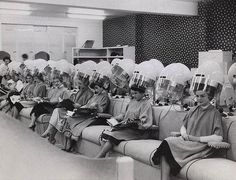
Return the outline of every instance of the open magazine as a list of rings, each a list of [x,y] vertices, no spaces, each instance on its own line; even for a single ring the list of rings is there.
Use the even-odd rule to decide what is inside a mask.
[[[120,121],[118,121],[114,118],[109,118],[111,119],[107,119],[107,123],[114,129],[122,129],[127,128],[136,129],[138,128],[138,124],[137,121],[133,120],[135,121],[130,120],[118,122]]]
[[[118,122],[115,118],[109,118],[111,119],[107,119],[107,123],[112,127],[114,127],[119,125],[122,123]]]
[[[74,111],[67,110],[67,115],[71,117],[78,117],[82,115],[85,116],[92,116],[96,115],[97,111],[96,109],[86,108],[80,108],[76,109],[72,110]]]
[[[10,99],[13,104],[15,104],[15,103],[20,101],[21,97],[18,95],[13,95],[9,97],[11,98]]]

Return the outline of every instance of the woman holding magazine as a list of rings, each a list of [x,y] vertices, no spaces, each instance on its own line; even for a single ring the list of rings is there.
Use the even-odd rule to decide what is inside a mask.
[[[117,146],[121,141],[133,140],[138,139],[144,139],[148,138],[149,134],[148,130],[153,125],[152,109],[150,101],[146,98],[145,97],[145,87],[134,84],[134,85],[131,86],[131,100],[124,115],[120,115],[116,117],[114,117],[119,123],[114,126],[113,126],[112,130],[107,130],[102,133],[102,139],[106,141],[105,142],[102,147],[101,151],[97,154],[96,158],[102,158],[106,156],[106,153],[110,151],[113,147],[113,146]]]
[[[16,118],[18,118],[19,114],[24,107],[32,107],[36,104],[36,100],[46,97],[47,89],[46,91],[46,86],[44,82],[43,77],[41,73],[37,73],[33,75],[31,75],[30,73],[26,75],[25,79],[27,84],[25,86],[22,91],[20,101],[16,102],[13,107],[12,110],[12,116]]]
[[[62,82],[62,78],[59,76],[55,76],[53,79],[53,86],[49,91],[47,95],[47,97],[39,99],[38,102],[33,108],[30,114],[31,118],[31,122],[29,126],[30,129],[34,130],[36,125],[35,123],[37,118],[41,115],[44,114],[51,114],[56,107],[57,107],[58,103],[65,99],[68,99],[69,97],[69,93],[67,89],[63,86]]]
[[[65,124],[66,124],[66,118],[67,110],[69,110],[69,104],[71,104],[71,102],[73,107],[72,111],[75,107],[75,109],[85,105],[93,95],[93,93],[88,86],[89,84],[89,78],[85,78],[81,76],[77,76],[78,79],[76,79],[78,86],[79,91],[75,94],[75,97],[73,102],[71,100],[67,99],[61,102],[63,103],[60,104],[65,104],[64,107],[54,109],[54,110],[50,119],[49,124],[46,130],[41,136],[45,138],[45,137],[49,136],[49,140],[50,142],[54,142],[55,140],[55,138],[54,138],[57,132],[57,131],[62,132]]]
[[[32,98],[33,96],[34,89],[35,85],[33,81],[33,76],[31,74],[27,74],[25,78],[26,82],[26,84],[23,88],[22,93],[21,91],[20,98],[21,98],[20,101],[17,102],[13,105],[12,110],[12,115],[14,118],[18,118],[20,111],[25,107],[24,102],[28,99]]]

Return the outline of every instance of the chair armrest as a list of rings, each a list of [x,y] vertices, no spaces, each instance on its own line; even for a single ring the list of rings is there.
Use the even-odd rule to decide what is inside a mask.
[[[107,113],[97,113],[97,117],[100,118],[108,119],[112,117],[112,115]]]
[[[230,144],[226,142],[208,142],[208,146],[209,146],[216,149],[223,149],[221,148],[226,149],[230,148]]]
[[[150,128],[150,130],[159,130],[159,126],[155,125],[152,125]]]
[[[181,133],[179,132],[172,132],[170,133],[172,137],[177,137],[181,136]]]

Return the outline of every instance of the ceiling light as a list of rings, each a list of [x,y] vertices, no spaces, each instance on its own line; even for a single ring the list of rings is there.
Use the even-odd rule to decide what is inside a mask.
[[[5,15],[30,15],[31,13],[31,11],[17,10],[8,10],[0,9],[0,14]]]
[[[82,14],[95,15],[99,15],[104,16],[109,14],[106,14],[104,10],[91,9],[83,8],[69,8],[68,11],[68,13],[73,14]]]
[[[66,15],[70,18],[74,18],[87,19],[102,20],[103,20],[107,17],[106,16],[102,16],[88,15],[73,14],[68,14]]]
[[[15,3],[4,2],[0,2],[0,9],[9,9],[24,10],[31,10],[31,8],[29,4]]]

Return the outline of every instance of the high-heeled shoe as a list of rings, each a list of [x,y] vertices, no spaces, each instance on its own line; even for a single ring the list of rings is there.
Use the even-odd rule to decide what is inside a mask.
[[[35,131],[35,129],[36,125],[34,123],[34,125],[27,127],[33,131]]]
[[[44,138],[51,136],[50,135],[50,133],[45,131],[42,135],[41,133],[41,137]]]
[[[56,143],[56,139],[53,137],[49,136],[48,141],[52,144],[54,145]]]

